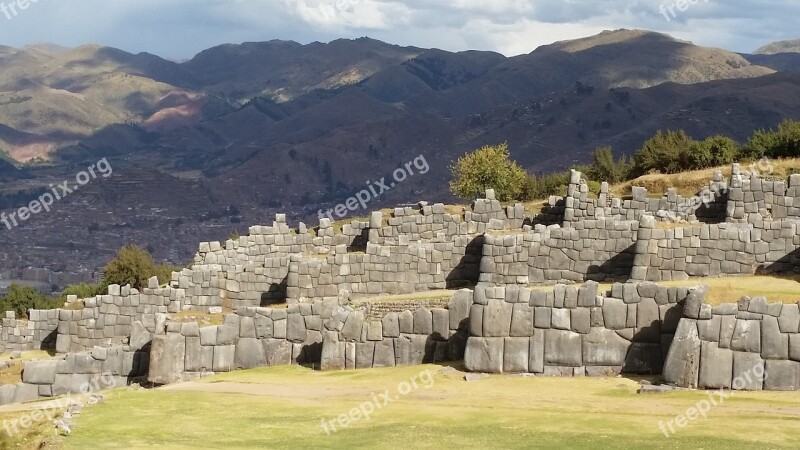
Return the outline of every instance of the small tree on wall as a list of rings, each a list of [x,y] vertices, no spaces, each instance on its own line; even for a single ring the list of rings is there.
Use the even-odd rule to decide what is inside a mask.
[[[157,267],[151,255],[145,250],[135,245],[127,245],[118,251],[116,257],[107,264],[103,270],[103,286],[107,286],[111,284],[128,285],[140,289],[147,286],[147,279],[156,274]]]
[[[507,142],[494,146],[486,146],[460,157],[450,168],[453,177],[450,183],[450,189],[453,194],[464,199],[473,199],[483,195],[487,189],[494,189],[498,200],[507,201],[517,198],[521,192],[526,178],[526,173],[517,163],[510,159]]]

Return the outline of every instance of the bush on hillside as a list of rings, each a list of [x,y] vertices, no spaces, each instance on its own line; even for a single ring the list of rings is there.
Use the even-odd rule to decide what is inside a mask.
[[[466,154],[458,159],[450,168],[453,178],[450,182],[450,190],[454,195],[469,200],[483,196],[487,189],[494,189],[497,199],[501,201],[508,201],[517,198],[522,190],[526,175],[525,171],[515,162],[510,157],[507,144],[503,143],[495,146],[485,146],[471,153]]]

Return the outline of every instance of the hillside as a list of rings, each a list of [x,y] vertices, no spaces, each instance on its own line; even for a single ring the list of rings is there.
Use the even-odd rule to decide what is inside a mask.
[[[88,269],[101,265],[120,238],[158,249],[157,258],[182,262],[190,257],[197,239],[219,240],[281,210],[314,226],[319,208],[331,208],[415,158],[424,156],[431,169],[372,201],[370,208],[424,200],[453,201],[447,189],[448,167],[455,157],[483,145],[508,141],[513,157],[531,172],[547,172],[583,162],[597,146],[612,145],[618,153],[633,153],[655,130],[684,128],[697,139],[722,132],[742,141],[756,128],[772,127],[785,118],[800,118],[800,75],[771,63],[755,64],[755,56],[696,46],[661,34],[638,30],[617,30],[579,40],[555,43],[514,58],[483,51],[451,52],[393,45],[366,38],[309,44],[275,41],[213,47],[180,64],[145,53],[135,54],[94,45],[68,49],[40,44],[19,49],[0,47],[0,147],[10,160],[33,163],[25,171],[3,170],[2,194],[29,192],[66,179],[104,157],[115,167],[113,176],[93,183],[79,195],[55,205],[56,211],[7,232],[0,240],[8,249],[5,267],[64,266],[68,258],[79,258]],[[93,248],[92,255],[76,249]]]
[[[781,53],[800,53],[800,38],[795,40],[790,40],[774,42],[761,47],[754,52],[754,54],[761,55],[771,55]]]

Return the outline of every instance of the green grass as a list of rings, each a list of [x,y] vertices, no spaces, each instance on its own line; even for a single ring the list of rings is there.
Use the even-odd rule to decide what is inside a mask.
[[[703,392],[681,392],[658,395],[636,395],[637,382],[622,378],[593,379],[533,378],[494,376],[469,384],[458,374],[439,374],[440,366],[427,366],[323,373],[295,367],[266,368],[223,374],[192,386],[229,392],[182,391],[179,384],[167,390],[144,391],[120,390],[111,393],[107,402],[87,409],[74,423],[73,434],[65,439],[65,448],[83,449],[196,448],[371,448],[386,446],[421,449],[458,448],[742,448],[754,447],[793,448],[800,446],[800,421],[795,420],[800,408],[800,393],[736,393],[709,413],[707,420],[698,419],[668,439],[659,430],[658,421],[668,421],[708,396]],[[372,398],[374,392],[396,391],[398,384],[427,369],[436,376],[431,389],[421,388],[377,410],[368,421],[363,419],[329,436],[320,428],[322,418],[333,418]],[[231,393],[232,389],[249,393]]]

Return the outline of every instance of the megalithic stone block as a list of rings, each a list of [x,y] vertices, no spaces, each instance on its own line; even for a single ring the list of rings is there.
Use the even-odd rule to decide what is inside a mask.
[[[674,384],[681,387],[697,387],[699,380],[699,376],[701,349],[701,343],[697,326],[697,320],[685,318],[680,321],[671,346],[668,352],[663,371],[663,375],[666,382]]]

